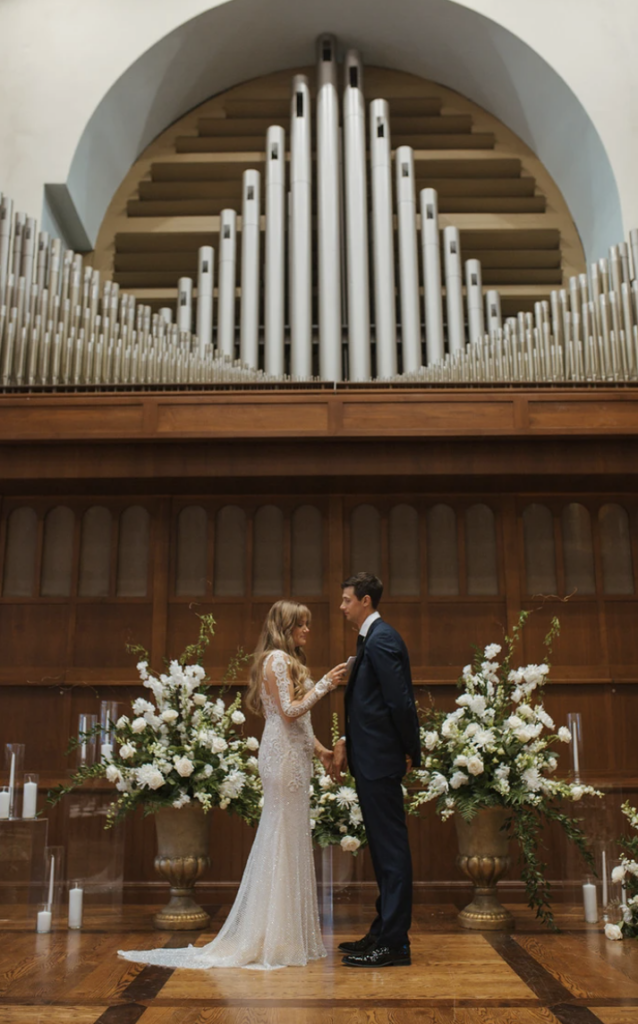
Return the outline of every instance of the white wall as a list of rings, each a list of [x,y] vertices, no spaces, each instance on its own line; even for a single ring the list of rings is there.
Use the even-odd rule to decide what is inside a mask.
[[[633,0],[517,0],[395,0],[391,5],[385,0],[226,0],[91,0],[2,0],[0,7],[0,189],[13,197],[21,209],[38,214],[42,207],[44,184],[66,184],[84,231],[92,241],[112,193],[137,154],[162,129],[198,102],[247,78],[313,60],[315,35],[332,30],[345,44],[359,46],[368,62],[420,73],[464,93],[502,119],[534,149],[561,187],[592,259],[622,235],[621,212],[625,231],[638,223],[638,188],[635,184],[638,149],[638,64],[631,44],[638,36],[638,4]]]

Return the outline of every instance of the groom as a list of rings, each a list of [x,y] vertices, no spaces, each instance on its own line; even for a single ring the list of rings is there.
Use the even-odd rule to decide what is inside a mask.
[[[346,620],[358,631],[357,654],[345,692],[346,736],[334,746],[334,768],[339,774],[348,764],[355,780],[379,892],[376,904],[376,916],[367,934],[361,940],[340,943],[339,949],[347,953],[343,960],[346,966],[371,968],[411,964],[408,934],[411,921],[412,889],[412,868],[403,801],[402,777],[410,767],[420,765],[419,726],[413,693],[407,648],[398,632],[382,620],[377,609],[384,587],[375,575],[361,572],[344,581],[341,608]]]

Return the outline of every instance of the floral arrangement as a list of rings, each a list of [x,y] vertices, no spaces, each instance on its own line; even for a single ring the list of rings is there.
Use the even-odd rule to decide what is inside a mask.
[[[608,922],[605,926],[605,934],[609,939],[618,940],[638,937],[638,835],[621,837],[619,844],[623,852],[620,862],[612,871],[611,879],[613,883],[622,884],[624,898],[620,908],[623,920],[620,924]],[[627,802],[622,805],[622,810],[632,828],[638,833],[638,811]]]
[[[71,781],[49,793],[49,801],[54,804],[67,793],[87,780],[102,777],[113,783],[119,795],[110,806],[107,816],[107,827],[141,805],[145,815],[164,807],[180,808],[195,801],[207,812],[216,806],[238,814],[252,825],[258,821],[263,802],[256,753],[260,744],[256,738],[243,736],[241,729],[246,720],[240,708],[241,693],[227,706],[221,697],[213,700],[201,659],[215,631],[213,615],[201,615],[199,639],[161,673],[149,669],[147,652],[138,646],[129,647],[130,652],[142,657],[137,666],[140,679],[154,700],[139,697],[133,701],[131,715],[123,715],[113,724],[114,755],[96,764],[82,767],[71,777]],[[231,662],[223,683],[233,680],[245,656],[240,652]]]
[[[458,812],[469,822],[481,808],[500,806],[511,808],[512,814],[506,826],[520,846],[523,878],[530,906],[547,925],[554,928],[549,896],[550,885],[544,877],[545,866],[538,857],[539,834],[544,819],[558,822],[589,864],[592,860],[578,822],[559,809],[561,799],[578,801],[586,794],[598,794],[592,787],[551,778],[558,765],[555,743],[572,741],[567,727],[557,729],[540,698],[549,673],[549,662],[512,669],[513,652],[529,613],[523,610],[511,636],[505,636],[505,655],[500,663],[497,659],[503,648],[498,644],[489,644],[483,652],[478,651],[473,665],[465,667],[458,685],[462,692],[456,699],[457,708],[450,714],[432,707],[422,714],[421,739],[423,750],[423,767],[410,775],[414,790],[407,807],[411,813],[419,813],[423,805],[432,800],[443,820]],[[554,618],[544,643],[549,655],[553,641],[559,632],[559,621]]]
[[[315,759],[310,788],[310,822],[314,840],[321,848],[337,844],[345,851],[356,855],[360,848],[368,844],[361,810],[354,780],[351,774],[347,771],[340,783],[335,782],[325,769],[319,759]],[[334,714],[332,728],[332,742],[334,747],[339,735],[338,718]]]

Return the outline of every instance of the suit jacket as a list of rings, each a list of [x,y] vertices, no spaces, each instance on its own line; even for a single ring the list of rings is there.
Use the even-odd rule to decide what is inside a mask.
[[[420,765],[420,745],[419,726],[412,685],[408,651],[399,633],[382,619],[376,619],[371,625],[353,666],[345,695],[347,759],[353,774],[372,780],[405,772],[405,758],[408,754],[416,768]]]

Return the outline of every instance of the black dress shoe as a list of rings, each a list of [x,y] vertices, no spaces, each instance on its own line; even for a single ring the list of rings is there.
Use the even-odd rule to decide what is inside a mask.
[[[394,948],[384,945],[377,946],[366,952],[350,954],[342,959],[344,966],[352,967],[375,968],[390,966],[409,966],[411,962],[410,949],[408,944]]]
[[[367,952],[374,948],[378,939],[375,936],[368,933],[362,939],[349,942],[348,941],[342,942],[338,945],[338,949],[346,953],[358,953]]]

